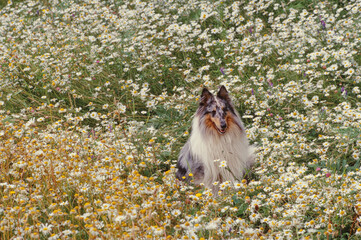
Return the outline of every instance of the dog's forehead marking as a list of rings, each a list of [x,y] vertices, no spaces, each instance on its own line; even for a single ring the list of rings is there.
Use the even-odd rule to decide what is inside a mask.
[[[221,108],[225,106],[224,102],[220,99],[217,97],[216,96],[215,101],[217,106],[221,107]]]

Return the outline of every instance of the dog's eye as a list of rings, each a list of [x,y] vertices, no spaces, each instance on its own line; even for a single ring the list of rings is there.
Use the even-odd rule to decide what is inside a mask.
[[[214,115],[215,117],[216,112],[214,109],[211,113],[213,117]]]

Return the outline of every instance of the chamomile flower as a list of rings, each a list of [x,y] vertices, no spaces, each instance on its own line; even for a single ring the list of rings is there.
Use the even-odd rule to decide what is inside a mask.
[[[51,224],[41,224],[40,226],[40,230],[42,234],[47,235],[50,233],[53,227],[53,225]]]
[[[227,167],[227,161],[223,160],[225,161],[221,161],[219,165],[220,168],[224,168]]]

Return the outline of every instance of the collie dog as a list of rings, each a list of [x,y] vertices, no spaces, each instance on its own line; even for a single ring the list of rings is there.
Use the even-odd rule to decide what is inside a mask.
[[[212,189],[216,192],[218,188],[214,183],[216,182],[221,183],[227,181],[233,182],[241,180],[246,170],[252,166],[254,161],[253,151],[247,139],[245,129],[238,113],[234,108],[228,93],[225,87],[221,86],[216,96],[215,96],[205,88],[203,89],[200,102],[192,123],[192,129],[190,137],[181,150],[178,159],[176,177],[181,180],[189,181],[192,180],[196,184],[203,184],[207,187]]]

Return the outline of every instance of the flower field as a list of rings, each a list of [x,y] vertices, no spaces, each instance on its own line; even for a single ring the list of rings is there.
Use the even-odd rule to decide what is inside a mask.
[[[124,1],[71,1],[43,0],[1,2],[0,19],[0,239],[328,239],[361,239],[361,0],[292,1],[272,0],[219,1],[184,0]],[[175,176],[178,153],[190,134],[192,120],[203,86],[215,92],[220,85],[225,85],[246,127],[249,140],[256,148],[256,164],[246,178],[233,185],[227,182],[221,184],[218,196],[203,187],[179,182]]]

